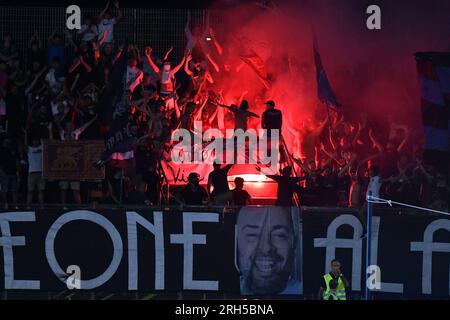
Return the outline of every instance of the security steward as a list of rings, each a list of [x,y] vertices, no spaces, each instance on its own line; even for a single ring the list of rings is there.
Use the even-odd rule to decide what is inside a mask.
[[[321,280],[322,284],[319,290],[318,299],[329,300],[346,300],[346,288],[349,288],[349,282],[343,275],[341,271],[341,264],[339,260],[333,259],[331,262],[331,272],[327,274],[323,275]],[[335,288],[331,288],[335,286]],[[333,283],[336,282],[336,284]]]
[[[329,281],[329,286],[330,290],[323,293],[323,300],[341,300],[339,296],[338,295],[337,289],[338,287],[338,281],[337,281],[334,279],[333,279]]]

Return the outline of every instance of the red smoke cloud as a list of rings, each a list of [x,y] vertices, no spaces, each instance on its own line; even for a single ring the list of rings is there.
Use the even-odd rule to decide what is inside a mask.
[[[272,85],[270,89],[266,88],[253,69],[245,65],[237,72],[233,72],[231,77],[225,77],[221,71],[216,80],[222,85],[230,88],[225,97],[228,103],[236,103],[243,92],[247,91],[245,97],[250,103],[250,110],[260,114],[264,109],[263,101],[271,98],[283,112],[284,118],[283,133],[292,150],[294,135],[302,127],[304,119],[313,118],[317,122],[326,116],[325,108],[317,99],[312,43],[314,32],[317,37],[322,60],[329,79],[347,117],[357,119],[361,111],[367,111],[373,122],[383,123],[388,113],[393,113],[415,128],[420,128],[420,97],[415,66],[414,53],[418,51],[449,51],[449,22],[450,4],[446,1],[380,1],[350,0],[346,1],[316,0],[299,0],[294,2],[276,3],[275,7],[265,9],[253,2],[236,6],[218,13],[223,18],[223,24],[216,26],[217,37],[225,51],[221,59],[234,69],[242,62],[238,55],[251,48],[264,62]],[[382,30],[371,31],[366,28],[366,8],[371,4],[379,4],[382,14]],[[259,127],[259,121],[255,120],[249,127]],[[417,135],[421,136],[421,130],[417,130]]]

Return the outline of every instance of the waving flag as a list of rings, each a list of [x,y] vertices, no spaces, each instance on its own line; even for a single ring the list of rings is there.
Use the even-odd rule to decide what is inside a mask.
[[[448,161],[450,149],[450,53],[423,52],[425,53],[415,53],[421,91],[422,111],[422,120],[424,128],[425,142],[425,153],[424,157],[426,161],[438,164],[444,162]]]
[[[264,61],[262,59],[254,50],[250,49],[248,49],[246,53],[241,53],[239,56],[242,61],[252,68],[252,69],[257,75],[267,89],[269,89],[271,85],[265,65]]]
[[[108,160],[112,166],[123,168],[130,164],[130,160],[134,157],[133,151],[135,139],[131,136],[129,128],[130,124],[129,119],[130,112],[129,107],[129,100],[126,83],[126,76],[128,53],[123,52],[120,58],[116,63],[113,69],[110,82],[104,93],[102,102],[103,106],[104,119],[110,124],[109,133],[105,143],[106,147],[102,155],[100,160],[96,162],[96,167],[102,167]]]
[[[325,71],[323,67],[321,57],[318,50],[318,46],[316,37],[314,37],[314,44],[313,42],[314,57],[316,69],[317,87],[318,93],[318,97],[320,101],[335,109],[339,109],[340,105],[336,98],[336,97],[332,89],[328,79]]]

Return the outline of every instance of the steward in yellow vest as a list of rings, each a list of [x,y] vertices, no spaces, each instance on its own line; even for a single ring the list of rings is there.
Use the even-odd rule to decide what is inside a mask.
[[[330,279],[328,283],[328,287],[326,291],[324,291],[323,296],[323,300],[346,300],[345,293],[345,286],[342,291],[338,290],[339,284],[339,282],[334,279]],[[324,276],[329,276],[329,274],[328,274]]]
[[[341,265],[338,260],[334,259],[331,263],[331,272],[327,274],[323,275],[321,280],[322,284],[319,290],[318,299],[329,300],[331,299],[336,300],[346,300],[346,293],[345,289],[349,287],[349,283],[347,279],[342,275],[341,270]],[[337,283],[336,288],[330,288],[330,282],[334,280]]]

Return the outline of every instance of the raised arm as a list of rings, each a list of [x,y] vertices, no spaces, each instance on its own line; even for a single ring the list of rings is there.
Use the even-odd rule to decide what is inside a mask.
[[[209,30],[211,38],[216,49],[220,56],[221,55],[223,54],[223,50],[222,47],[217,40],[217,39],[214,32],[212,27],[210,27]]]
[[[321,146],[321,150],[329,157],[331,158],[338,163],[338,165],[342,166],[345,164],[343,163],[336,158],[336,153],[329,153],[322,144]]]
[[[124,48],[122,43],[120,46],[119,44],[118,50],[112,62],[113,66],[115,64],[120,57],[122,53]]]
[[[77,130],[79,130],[79,134],[81,134],[83,132],[91,125],[97,120],[98,116],[97,114],[96,116],[89,121],[81,127]]]
[[[342,113],[341,118],[340,116],[339,118],[337,113],[335,118],[336,120],[336,121],[332,126],[332,130],[335,130],[340,124],[344,123],[344,116]]]
[[[215,118],[217,116],[218,110],[216,107],[213,113],[212,113],[208,120],[208,121],[211,125],[212,122]]]
[[[296,158],[291,154],[290,155],[291,159],[304,171],[308,174],[312,174],[313,173],[311,169],[310,169],[306,166],[305,166],[301,160]]]
[[[105,6],[103,10],[100,13],[98,17],[98,21],[101,21],[104,17],[105,14],[109,7],[110,3],[110,1],[108,1]]]
[[[84,60],[82,56],[81,55],[79,60],[81,64],[82,64],[86,71],[86,72],[90,73],[92,71],[92,67],[87,63]]]
[[[78,48],[74,41],[73,42],[73,37],[70,31],[69,30],[65,30],[65,35],[67,40],[66,45],[67,46],[71,46],[73,52],[77,52]]]
[[[179,107],[177,102],[174,103],[174,108],[176,119],[180,119],[181,115],[181,111]]]
[[[222,169],[225,170],[227,172],[235,165],[233,164],[228,164]]]
[[[336,145],[333,138],[332,134],[332,130],[329,130],[329,141],[333,149],[334,152],[336,149]]]
[[[144,113],[149,114],[146,103],[145,98],[137,100],[133,101],[132,100],[132,105],[139,111]]]
[[[149,64],[154,71],[155,73],[160,74],[160,70],[158,66],[156,65],[151,57],[152,49],[151,47],[146,47],[145,50],[145,54],[147,58]]]
[[[321,134],[328,122],[328,118],[325,119],[325,120],[321,122],[319,126],[311,133],[316,136],[317,136]]]
[[[207,55],[206,53],[206,56],[208,60],[212,65],[213,67],[216,71],[216,72],[220,72],[220,69],[216,62],[214,61],[209,52]]]
[[[406,131],[406,133],[404,138],[397,148],[397,152],[399,152],[400,153],[403,149],[406,144],[407,141],[409,136],[409,132],[407,128]]]
[[[366,162],[367,164],[367,161],[374,159],[380,156],[380,153],[377,153],[373,154],[367,157],[360,161],[361,165],[365,164]]]
[[[119,1],[117,0],[114,3],[115,8],[116,6],[117,12],[118,14],[116,19],[118,20],[122,19],[123,15],[123,11],[122,10],[119,6]]]
[[[334,159],[334,158],[329,156],[325,161],[321,164],[322,168],[329,165]]]
[[[92,44],[94,55],[94,60],[96,66],[100,58],[100,52],[98,46],[96,42],[92,42]]]
[[[200,121],[201,119],[201,115],[204,108],[208,100],[209,99],[204,99],[203,103],[202,104],[194,116],[194,121]]]
[[[357,158],[352,155],[352,160],[348,162],[339,170],[338,175],[339,178],[342,178],[345,174],[356,159]]]
[[[432,181],[433,177],[433,176],[428,173],[423,166],[421,161],[419,162],[418,163],[418,164],[416,168],[420,170],[423,175],[428,182]]]
[[[208,70],[206,70],[205,75],[204,75],[206,80],[211,84],[215,83],[214,82],[214,80],[211,74]]]
[[[255,113],[254,113],[250,111],[246,111],[247,116],[250,117],[260,118],[260,116]]]
[[[169,48],[165,55],[163,59],[163,61],[168,59],[168,58],[170,54],[173,50],[173,46]]]
[[[187,57],[185,61],[184,68],[185,73],[191,77],[193,77],[193,73],[189,70],[189,66],[188,66],[190,61],[192,60],[192,56],[191,55],[187,56]]]
[[[362,126],[361,123],[358,123],[358,128],[356,133],[352,141],[352,146],[356,146],[358,140],[362,130]]]
[[[278,178],[281,176],[275,175],[267,175],[265,176],[277,182],[281,179]]]
[[[101,46],[106,38],[108,31],[106,30],[104,30],[102,34],[98,40],[97,43],[100,47]],[[94,41],[93,43],[95,43]]]
[[[129,88],[133,88],[134,91],[134,88],[142,82],[143,77],[143,73],[141,72],[139,72],[138,76],[133,80],[128,83],[127,85]]]
[[[186,55],[185,55],[179,64],[173,68],[171,74],[172,72],[172,75],[176,74],[183,66],[185,62],[186,58]]]
[[[231,111],[234,109],[232,108],[234,107],[230,106],[220,103],[216,102],[212,102],[213,104],[219,107],[226,108],[230,110]]]
[[[369,130],[369,136],[374,146],[381,152],[385,151],[383,149],[383,148],[380,143],[376,138],[373,133],[373,131],[371,127]]]
[[[241,61],[237,67],[235,68],[235,72],[237,73],[241,71],[242,68],[246,65],[245,62]]]

